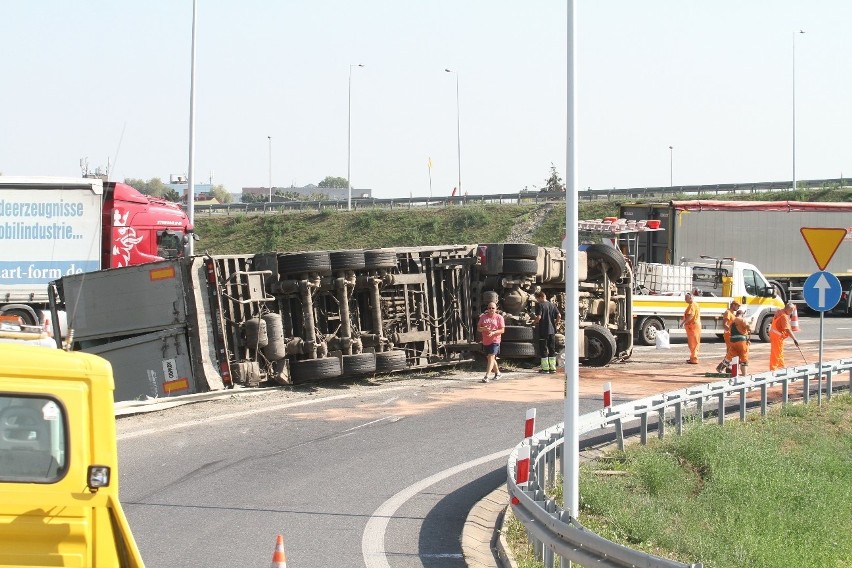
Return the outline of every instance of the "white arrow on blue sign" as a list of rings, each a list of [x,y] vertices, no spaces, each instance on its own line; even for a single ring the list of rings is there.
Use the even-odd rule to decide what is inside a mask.
[[[803,292],[804,298],[808,307],[818,312],[825,312],[833,309],[840,299],[842,292],[842,288],[840,282],[836,276],[829,272],[823,271],[819,271],[810,275],[804,283]]]

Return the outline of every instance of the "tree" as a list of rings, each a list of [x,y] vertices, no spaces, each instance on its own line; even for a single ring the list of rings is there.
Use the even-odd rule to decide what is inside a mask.
[[[171,188],[167,188],[160,197],[166,200],[173,202],[181,202],[182,197],[176,190]]]
[[[211,196],[218,200],[221,204],[229,203],[233,203],[233,196],[227,191],[223,185],[220,184],[213,187],[210,192]]]
[[[540,190],[543,192],[565,192],[566,190],[565,186],[562,182],[562,179],[559,175],[554,165],[551,164],[550,172],[550,176],[546,181],[546,185]]]
[[[268,201],[268,195],[243,193],[240,200],[243,203],[257,203],[264,202]]]
[[[152,178],[147,182],[141,179],[129,178],[125,178],[124,183],[130,185],[136,189],[141,193],[155,197],[167,198],[166,195],[170,188],[159,178]]]
[[[320,182],[319,181],[318,188],[344,188],[348,187],[348,179],[341,177],[328,176]]]

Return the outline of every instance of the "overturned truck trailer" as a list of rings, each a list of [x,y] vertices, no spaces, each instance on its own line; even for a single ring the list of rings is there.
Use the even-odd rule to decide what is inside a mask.
[[[632,275],[623,258],[613,248],[595,244],[579,253],[580,296],[573,302],[565,302],[566,259],[562,249],[525,244],[488,244],[243,255],[207,255],[64,277],[51,283],[52,311],[64,311],[69,325],[71,348],[101,355],[112,363],[116,380],[115,400],[170,396],[241,386],[282,385],[344,377],[355,377],[471,361],[481,349],[475,325],[487,302],[496,301],[507,322],[501,358],[535,358],[537,334],[531,324],[535,312],[534,291],[542,288],[561,310],[577,309],[580,315],[579,346],[583,363],[600,366],[632,354],[631,303]],[[564,330],[559,330],[558,342],[564,342]]]

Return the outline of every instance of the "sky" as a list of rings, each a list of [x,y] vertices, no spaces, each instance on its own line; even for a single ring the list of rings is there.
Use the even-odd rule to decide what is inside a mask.
[[[542,188],[553,166],[566,177],[568,2],[561,0],[197,0],[195,111],[195,183],[223,184],[233,194],[253,185],[276,187],[301,186],[348,173],[354,189],[367,188],[378,198],[449,195],[461,178],[462,193],[477,195]],[[851,35],[852,3],[847,0],[576,0],[577,189],[595,189],[792,180],[794,158],[797,179],[835,178],[852,173]],[[110,180],[162,178],[189,173],[192,0],[109,1],[105,0],[7,0],[0,5],[0,85],[0,172],[5,175],[81,175],[81,158],[93,169],[110,167]]]

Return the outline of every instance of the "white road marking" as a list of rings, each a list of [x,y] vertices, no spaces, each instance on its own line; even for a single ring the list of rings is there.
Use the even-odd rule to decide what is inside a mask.
[[[365,527],[362,539],[362,554],[366,568],[390,568],[384,545],[386,531],[390,520],[398,509],[407,501],[430,486],[465,470],[487,463],[496,459],[507,457],[511,450],[503,450],[453,467],[433,475],[407,487],[384,502],[369,518]]]

